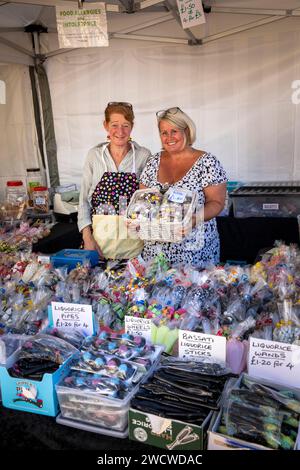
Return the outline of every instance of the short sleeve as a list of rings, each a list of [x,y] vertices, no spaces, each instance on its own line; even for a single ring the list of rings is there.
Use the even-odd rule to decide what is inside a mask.
[[[200,175],[201,185],[203,188],[214,185],[220,184],[228,181],[226,173],[223,167],[218,159],[214,156],[210,154],[206,154],[201,160],[201,173]]]
[[[140,178],[140,183],[149,188],[157,185],[157,173],[159,158],[159,154],[155,154],[149,158],[143,171]]]

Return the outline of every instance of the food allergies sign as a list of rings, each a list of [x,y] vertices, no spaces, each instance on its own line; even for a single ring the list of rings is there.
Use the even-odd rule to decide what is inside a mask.
[[[102,3],[88,3],[86,7],[81,9],[77,8],[68,8],[60,6],[56,6],[56,12],[57,26],[59,45],[60,48],[72,48],[95,47],[99,47],[108,46],[107,22],[105,6],[105,3],[101,2]]]

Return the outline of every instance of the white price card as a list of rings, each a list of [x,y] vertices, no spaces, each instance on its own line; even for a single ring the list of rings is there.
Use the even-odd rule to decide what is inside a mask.
[[[135,317],[127,315],[125,315],[125,329],[126,333],[131,334],[135,336],[143,336],[146,340],[150,342],[151,338],[152,320],[143,318]]]
[[[94,317],[91,305],[71,303],[55,302],[51,302],[51,308],[49,312],[49,318],[54,328],[68,328],[72,329],[75,328],[83,331],[89,335],[94,335]]]
[[[178,190],[173,190],[170,194],[168,198],[169,201],[176,203],[182,203],[185,201],[186,197],[186,193]]]
[[[39,255],[37,259],[38,261],[38,263],[45,264],[50,264],[50,256],[44,255]]]
[[[202,24],[206,22],[206,20],[203,8],[202,1],[200,0],[177,0],[177,4],[180,17],[183,29],[190,28]]]
[[[248,369],[248,373],[250,376],[272,380],[277,383],[298,388],[300,387],[300,346],[291,344],[272,341],[250,337],[249,342]]]
[[[179,357],[182,358],[198,361],[205,359],[213,360],[224,365],[226,364],[226,338],[221,336],[212,335],[184,330],[179,330]]]

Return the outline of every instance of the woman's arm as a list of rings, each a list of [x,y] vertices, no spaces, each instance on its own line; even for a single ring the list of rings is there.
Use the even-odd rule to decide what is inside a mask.
[[[92,233],[91,226],[90,224],[90,226],[86,226],[82,231],[82,235],[84,247],[85,250],[93,250],[97,251],[101,259],[105,259],[104,258],[103,254],[99,246],[95,240]]]
[[[204,221],[207,221],[215,217],[223,210],[225,202],[226,192],[226,183],[222,183],[220,184],[206,187],[203,191],[205,196],[204,213]]]

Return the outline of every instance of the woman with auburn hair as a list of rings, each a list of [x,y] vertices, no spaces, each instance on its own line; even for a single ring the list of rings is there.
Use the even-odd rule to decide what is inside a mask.
[[[134,115],[132,105],[126,102],[109,102],[105,110],[105,119],[103,124],[107,134],[107,141],[96,146],[89,151],[84,165],[80,196],[78,216],[78,227],[82,234],[84,249],[97,250],[102,258],[119,257],[111,254],[110,249],[112,244],[103,234],[103,242],[100,235],[107,229],[104,223],[103,228],[97,226],[97,233],[101,233],[96,242],[93,226],[93,216],[108,215],[113,216],[113,223],[119,225],[118,219],[120,200],[126,206],[139,185],[138,180],[145,166],[147,160],[151,154],[149,150],[132,141],[130,136],[134,123]],[[134,256],[138,253],[128,250],[129,257]],[[126,257],[126,249],[124,253],[120,257]],[[110,218],[101,218],[102,222]],[[113,244],[116,246],[116,239]]]

